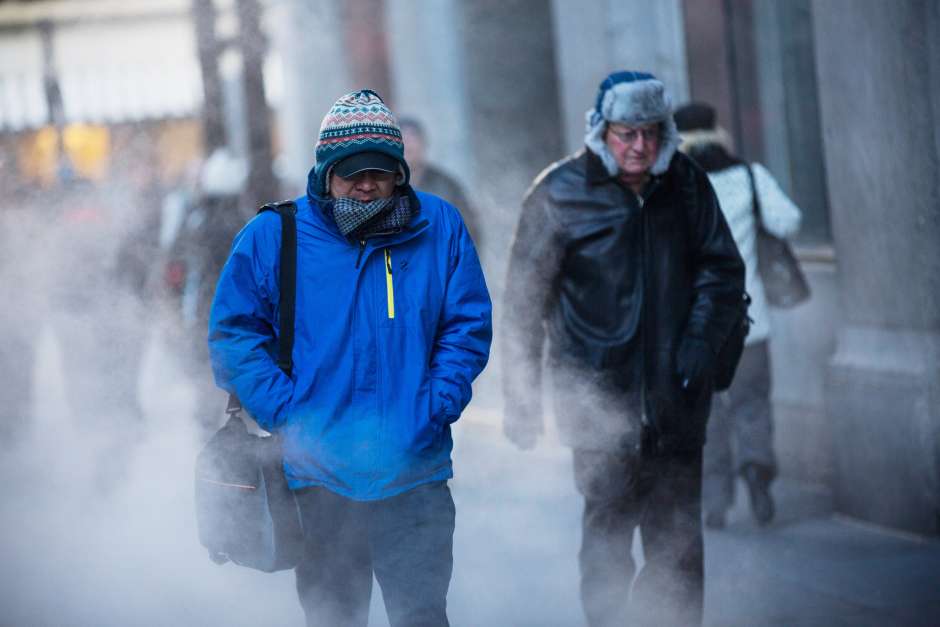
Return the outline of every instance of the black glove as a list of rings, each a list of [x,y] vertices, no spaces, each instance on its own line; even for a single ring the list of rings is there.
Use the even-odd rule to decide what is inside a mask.
[[[711,377],[716,355],[710,346],[704,339],[693,336],[685,336],[681,342],[676,357],[676,372],[682,388],[686,390],[699,388]]]

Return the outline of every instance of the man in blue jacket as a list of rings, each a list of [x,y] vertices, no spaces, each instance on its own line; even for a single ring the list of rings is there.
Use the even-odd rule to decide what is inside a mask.
[[[297,265],[294,369],[288,378],[275,363],[279,310],[278,288],[280,225],[276,212],[262,212],[236,238],[218,285],[210,317],[209,343],[217,384],[238,397],[261,427],[282,436],[285,474],[297,497],[305,532],[305,555],[296,570],[297,589],[309,625],[367,625],[373,573],[380,584],[391,626],[447,625],[446,595],[451,575],[455,508],[447,483],[452,474],[450,427],[471,399],[471,383],[486,365],[491,341],[491,304],[477,254],[457,209],[440,198],[411,189],[397,120],[375,92],[363,90],[340,97],[323,120],[306,195],[297,199]]]

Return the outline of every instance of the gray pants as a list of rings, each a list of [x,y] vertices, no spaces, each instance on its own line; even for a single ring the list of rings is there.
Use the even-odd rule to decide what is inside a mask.
[[[760,465],[772,478],[776,473],[777,466],[772,444],[772,408],[770,399],[771,385],[770,361],[767,341],[763,341],[745,348],[732,385],[728,390],[715,396],[707,430],[707,440],[704,449],[703,475],[703,503],[706,511],[726,511],[734,502],[735,477],[748,464]]]
[[[584,497],[581,546],[579,554],[581,600],[590,627],[610,627],[624,625],[663,625],[687,627],[700,625],[702,621],[704,581],[704,552],[701,515],[702,453],[700,449],[666,456],[643,456],[637,459],[605,452],[574,449],[573,462],[576,487]],[[638,574],[630,551],[635,528],[640,530],[645,560],[644,568]]]
[[[305,540],[304,557],[295,570],[297,589],[308,627],[366,627],[368,619],[373,573],[381,586],[390,625],[394,627],[447,627],[446,596],[452,573],[452,550],[455,525],[455,506],[446,482],[440,481],[420,485],[402,494],[377,501],[359,502],[342,497],[322,488],[307,488],[296,493],[303,524]]]

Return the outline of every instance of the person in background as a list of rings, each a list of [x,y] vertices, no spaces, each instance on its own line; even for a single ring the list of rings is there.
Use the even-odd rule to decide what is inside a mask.
[[[646,72],[615,72],[601,82],[594,105],[587,113],[585,148],[542,171],[526,195],[511,251],[501,332],[506,436],[523,449],[532,447],[543,428],[541,404],[543,347],[547,339],[556,417],[562,442],[572,447],[575,483],[584,500],[580,565],[582,602],[589,625],[697,625],[703,620],[704,554],[701,512],[702,453],[718,354],[740,319],[744,297],[744,266],[706,175],[687,156],[675,152],[679,142],[668,95],[662,82]],[[637,575],[630,549],[636,528],[642,536],[645,565]]]
[[[281,435],[287,484],[295,491],[304,529],[305,552],[296,570],[296,587],[309,625],[366,626],[374,574],[381,587],[391,627],[446,627],[446,596],[452,572],[455,507],[447,482],[453,476],[451,427],[471,399],[471,384],[488,361],[491,339],[491,302],[473,242],[456,208],[440,197],[411,189],[400,129],[394,116],[374,90],[362,90],[340,97],[323,119],[306,195],[296,199],[297,240],[294,369],[288,377],[271,356],[279,320],[278,271],[281,230],[280,217],[271,210],[256,216],[237,236],[220,277],[210,315],[209,348],[217,384],[234,395],[263,429]]]
[[[176,325],[177,345],[183,366],[196,391],[195,417],[199,441],[205,442],[223,421],[226,396],[212,383],[209,356],[205,340],[211,306],[217,282],[235,236],[254,214],[253,209],[244,207],[243,196],[247,174],[247,164],[224,146],[214,150],[201,166],[195,192],[168,252],[164,271],[165,287],[171,292],[174,305],[172,319]]]
[[[458,208],[476,247],[482,249],[482,234],[476,208],[472,205],[463,188],[454,178],[427,161],[428,140],[426,130],[417,118],[401,117],[400,122],[405,148],[405,158],[411,170],[411,183],[413,187],[441,197]]]
[[[733,503],[736,475],[742,476],[747,484],[752,512],[758,524],[767,525],[773,518],[776,510],[769,487],[778,470],[772,443],[771,366],[768,346],[771,332],[767,300],[757,266],[757,224],[749,172],[750,167],[759,199],[760,221],[770,233],[783,238],[790,237],[798,231],[802,213],[780,188],[771,174],[760,164],[748,164],[734,156],[728,132],[716,124],[715,108],[703,103],[690,103],[677,110],[675,118],[682,140],[680,149],[694,159],[707,173],[746,265],[746,288],[752,300],[749,313],[753,321],[732,386],[719,396],[708,427],[704,458],[703,504],[706,525],[711,528],[723,528],[726,522],[726,513]]]

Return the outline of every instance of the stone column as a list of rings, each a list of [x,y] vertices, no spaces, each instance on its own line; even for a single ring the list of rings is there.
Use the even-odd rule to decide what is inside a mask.
[[[484,234],[483,260],[491,290],[497,298],[501,291],[509,245],[518,217],[518,210],[525,191],[538,172],[564,154],[554,54],[554,31],[549,0],[479,0],[457,3],[457,39],[462,60],[461,71],[466,96],[468,140],[464,149],[470,151],[474,164],[472,187],[477,198]]]
[[[306,175],[314,160],[314,150],[322,118],[336,99],[354,88],[343,52],[343,26],[340,0],[323,0],[315,3],[296,2],[275,4],[270,9],[273,21],[272,44],[278,50],[283,66],[283,96],[278,119],[283,151],[283,163],[279,170],[285,184],[284,193],[288,196],[302,193],[306,188]]]
[[[413,0],[409,2],[387,2],[386,6],[393,101],[396,115],[415,117],[425,126],[428,136],[428,158],[465,184],[473,180],[475,171],[471,153],[467,148],[470,138],[465,86],[462,74],[462,50],[456,37],[457,19],[455,0]]]
[[[938,466],[940,434],[940,182],[938,158],[938,130],[940,6],[929,0],[815,0],[813,6],[817,66],[828,187],[844,314],[837,333],[837,347],[829,365],[826,387],[827,412],[833,427],[836,508],[846,513],[879,523],[920,532],[940,533],[940,477]]]

